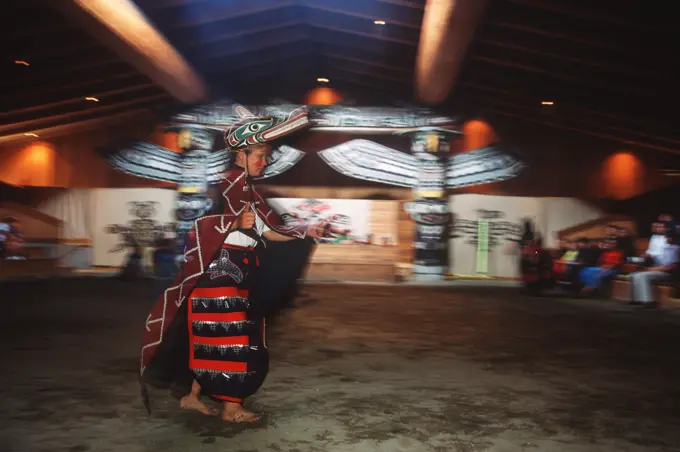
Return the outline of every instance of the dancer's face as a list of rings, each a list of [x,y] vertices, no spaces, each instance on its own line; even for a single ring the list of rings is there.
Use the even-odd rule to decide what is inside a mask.
[[[269,145],[261,144],[259,145],[250,146],[248,155],[245,151],[240,151],[238,154],[237,164],[247,168],[249,175],[255,177],[261,176],[264,171],[271,153],[271,148]]]

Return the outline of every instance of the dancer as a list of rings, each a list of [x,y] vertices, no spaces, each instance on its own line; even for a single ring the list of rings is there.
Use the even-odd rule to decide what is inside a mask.
[[[252,184],[252,178],[262,175],[272,150],[262,139],[262,127],[257,135],[245,135],[244,131],[251,130],[248,122],[228,135],[227,141],[236,151],[235,164],[223,174],[220,189],[224,202],[223,213],[199,218],[187,236],[184,265],[174,284],[168,288],[147,317],[141,371],[143,383],[191,383],[191,391],[180,400],[181,407],[207,414],[216,414],[199,399],[200,395],[207,395],[222,402],[221,418],[231,422],[253,422],[260,418],[242,407],[243,400],[257,391],[265,379],[268,369],[268,355],[265,341],[264,320],[268,307],[265,299],[252,297],[253,290],[268,281],[257,281],[259,260],[255,250],[263,237],[270,241],[283,242],[317,235],[315,227],[282,225],[279,217],[268,205]],[[148,409],[148,395],[143,384],[143,394]],[[254,117],[250,121],[262,120]]]

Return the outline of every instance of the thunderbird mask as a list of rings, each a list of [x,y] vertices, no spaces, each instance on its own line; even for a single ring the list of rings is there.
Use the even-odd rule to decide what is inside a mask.
[[[233,149],[238,149],[257,144],[267,143],[273,141],[307,126],[309,123],[308,113],[306,108],[298,108],[285,116],[279,117],[270,116],[258,117],[242,112],[238,112],[244,116],[240,123],[231,127],[227,132],[225,137],[225,141],[228,146]]]

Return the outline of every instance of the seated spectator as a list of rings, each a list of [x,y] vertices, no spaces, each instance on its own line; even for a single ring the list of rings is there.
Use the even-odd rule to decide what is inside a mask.
[[[561,240],[560,249],[558,252],[554,263],[553,270],[558,280],[562,280],[567,273],[570,267],[577,262],[579,252],[576,241],[567,239],[565,240]]]
[[[616,227],[616,237],[617,235],[619,245],[624,254],[624,260],[631,258],[636,256],[637,254],[633,237],[627,229],[623,227]]]
[[[644,256],[648,265],[655,266],[658,264],[658,258],[663,254],[663,250],[666,248],[667,242],[666,235],[667,229],[664,223],[659,221],[652,224],[652,235],[649,241],[648,248]]]
[[[9,217],[5,219],[4,223],[9,225],[9,231],[7,231],[3,234],[5,238],[3,245],[3,249],[4,259],[9,260],[25,260],[26,258],[23,252],[25,243],[24,236],[20,223],[14,218]]]
[[[676,232],[677,228],[677,224],[676,223],[671,215],[666,213],[661,213],[658,218],[658,221],[664,224],[665,228],[667,231]]]
[[[6,252],[6,245],[10,235],[11,229],[11,218],[7,217],[0,221],[0,259],[4,259]]]
[[[675,234],[669,231],[666,235],[666,243],[661,252],[655,260],[655,264],[653,266],[641,271],[630,274],[629,278],[631,285],[631,304],[640,304],[646,307],[654,307],[658,304],[654,299],[652,283],[655,281],[670,279],[675,273],[680,259],[679,247],[674,243]]]
[[[617,274],[620,270],[624,260],[624,253],[617,245],[616,239],[607,239],[603,244],[603,249],[600,255],[596,266],[590,266],[585,268],[580,272],[579,276],[583,285],[583,293],[589,293],[601,288],[602,282]]]
[[[580,253],[579,258],[584,266],[596,266],[601,252],[600,243],[600,239],[588,238],[583,237],[583,246]]]

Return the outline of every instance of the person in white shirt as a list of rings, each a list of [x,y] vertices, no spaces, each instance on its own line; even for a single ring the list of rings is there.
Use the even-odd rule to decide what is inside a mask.
[[[641,271],[630,274],[629,278],[631,285],[631,304],[641,304],[647,307],[653,307],[657,304],[654,299],[652,282],[660,280],[666,280],[671,278],[680,261],[680,247],[673,243],[675,234],[669,231],[665,236],[666,242],[661,251],[656,257],[654,266]]]
[[[658,264],[657,260],[661,255],[667,244],[666,233],[666,229],[664,223],[660,222],[656,222],[652,224],[652,229],[653,235],[651,236],[645,256],[651,263],[653,266]]]

